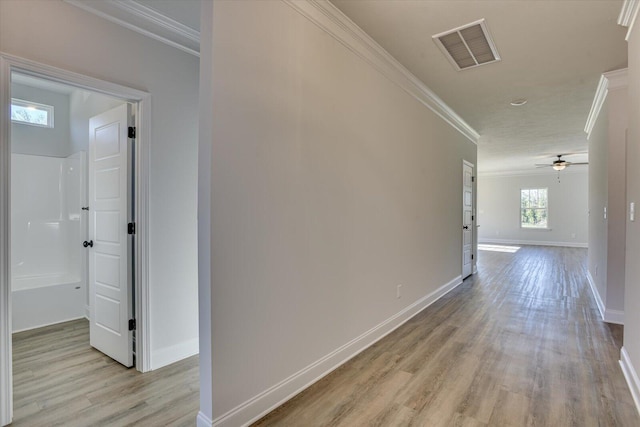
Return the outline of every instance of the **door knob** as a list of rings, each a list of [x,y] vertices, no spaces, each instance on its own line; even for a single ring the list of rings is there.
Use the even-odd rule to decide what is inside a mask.
[[[85,241],[84,240],[83,245],[86,249],[86,247],[93,247],[93,241],[91,240],[89,241]]]
[[[470,228],[467,226],[463,226],[463,229],[467,230]]]

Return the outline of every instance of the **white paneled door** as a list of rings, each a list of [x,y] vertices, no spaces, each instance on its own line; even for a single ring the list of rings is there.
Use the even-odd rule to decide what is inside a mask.
[[[131,215],[129,169],[129,154],[128,123],[131,116],[129,105],[125,104],[90,119],[89,180],[89,241],[84,243],[89,253],[89,280],[91,313],[90,326],[90,345],[127,367],[133,366],[133,332],[129,330],[129,319],[133,319],[132,282],[131,277],[130,237],[128,233],[128,225]]]
[[[465,161],[463,164],[463,213],[462,236],[463,247],[462,250],[462,277],[463,279],[472,274],[473,258],[473,171],[473,165]]]

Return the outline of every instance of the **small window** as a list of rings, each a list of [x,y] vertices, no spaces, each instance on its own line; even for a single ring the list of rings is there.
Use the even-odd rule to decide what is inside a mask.
[[[11,103],[11,119],[13,122],[36,126],[50,128],[54,128],[54,107],[52,106],[36,103],[18,99],[12,98]]]
[[[527,228],[544,229],[548,228],[548,188],[540,188],[538,189],[521,189],[521,228]]]

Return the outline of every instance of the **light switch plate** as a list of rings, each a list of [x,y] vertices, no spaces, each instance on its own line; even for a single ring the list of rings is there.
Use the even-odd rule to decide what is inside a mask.
[[[630,202],[630,208],[629,212],[630,217],[630,221],[635,221],[635,202]]]

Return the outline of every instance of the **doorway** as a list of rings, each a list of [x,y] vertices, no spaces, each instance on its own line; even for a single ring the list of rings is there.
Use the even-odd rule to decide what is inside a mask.
[[[114,143],[105,142],[105,134],[114,133],[109,130],[115,128],[107,123],[96,127],[107,131],[94,134],[94,145],[101,154],[103,160],[108,158],[113,159],[114,155],[105,151],[117,146],[122,147],[124,156],[132,160],[123,163],[124,175],[119,175],[117,179],[109,179],[117,168],[103,168],[93,175],[93,179],[101,183],[102,189],[98,199],[103,195],[101,202],[107,199],[113,199],[114,183],[123,184],[118,191],[124,189],[134,195],[130,200],[127,196],[123,199],[126,207],[125,217],[126,235],[124,245],[126,249],[136,260],[136,271],[131,270],[128,265],[120,269],[116,278],[106,267],[115,260],[115,255],[104,250],[104,244],[109,242],[113,246],[114,234],[107,231],[114,225],[112,212],[105,214],[104,208],[101,215],[93,215],[93,231],[88,228],[91,224],[91,205],[85,202],[77,206],[78,212],[72,210],[67,207],[62,207],[65,215],[58,215],[65,221],[46,221],[38,223],[40,228],[50,232],[48,236],[41,233],[31,233],[35,236],[42,236],[43,241],[48,239],[50,244],[46,245],[42,244],[33,246],[40,248],[47,246],[63,245],[72,241],[80,245],[85,242],[79,254],[74,250],[66,254],[62,251],[54,251],[59,257],[55,261],[54,272],[61,272],[58,276],[68,294],[77,300],[78,295],[83,295],[86,302],[90,302],[91,298],[86,297],[93,295],[93,302],[87,305],[93,313],[88,312],[83,306],[80,316],[76,306],[72,316],[80,317],[85,316],[92,320],[98,330],[110,330],[127,339],[130,344],[131,351],[125,350],[130,355],[131,362],[118,360],[125,365],[133,365],[133,340],[125,337],[129,335],[132,339],[133,331],[128,329],[136,329],[136,370],[143,372],[149,370],[148,349],[147,295],[146,270],[146,214],[147,198],[146,179],[147,171],[145,167],[146,156],[144,148],[146,144],[144,138],[148,133],[149,124],[147,112],[150,96],[146,93],[50,67],[6,55],[0,55],[0,82],[3,90],[0,96],[0,111],[2,115],[0,119],[0,156],[2,175],[0,190],[0,235],[2,243],[0,247],[0,265],[2,273],[0,277],[0,309],[2,313],[0,317],[0,426],[9,423],[12,418],[13,395],[12,352],[11,338],[14,328],[12,324],[13,310],[13,304],[21,300],[13,295],[11,282],[14,270],[20,273],[30,273],[26,267],[35,267],[37,263],[32,260],[19,265],[14,263],[11,254],[11,245],[8,236],[12,236],[12,225],[18,221],[11,216],[12,195],[11,178],[15,178],[10,171],[14,170],[12,147],[12,134],[10,112],[13,98],[18,100],[11,85],[12,80],[25,81],[38,81],[41,85],[60,88],[65,87],[70,91],[75,91],[80,100],[93,102],[99,98],[103,101],[108,98],[115,103],[125,107],[127,114],[125,120],[130,121],[134,115],[133,122],[134,126],[117,125],[123,128],[124,139],[129,139],[130,127],[134,129],[136,143],[134,147],[129,145],[121,146],[121,135],[117,135],[118,140]],[[72,175],[83,175],[89,168],[83,169],[83,157],[82,150],[78,150],[78,154],[73,153],[61,160],[60,156],[53,156],[45,149],[43,154],[49,154],[48,158],[36,158],[36,164],[29,166],[30,170],[42,172],[37,163],[41,161],[48,164],[50,169],[59,171],[58,194],[51,197],[56,197],[60,205],[75,202],[82,200],[69,200],[71,194],[84,193],[76,187],[83,187],[82,178],[77,181],[70,180]],[[33,103],[22,107],[33,114],[22,114],[22,119],[26,120],[39,121],[40,130],[45,130],[48,125],[46,121],[49,117],[54,124],[57,118],[60,123],[64,123],[64,115],[56,115],[54,111],[47,112],[45,103]],[[130,293],[130,297],[136,296],[135,300],[123,301],[118,300],[106,292],[98,293],[93,292],[97,286],[87,287],[87,278],[104,284],[106,288],[112,288],[120,287],[129,293],[123,281],[123,277],[125,282],[134,283]],[[90,259],[89,253],[101,254],[101,262],[91,275],[91,269],[86,268]],[[62,228],[69,228],[77,230],[77,234],[74,239],[74,232],[58,239],[54,239],[57,230],[60,238]],[[38,284],[31,286],[31,290],[51,287]],[[69,139],[69,151],[73,151],[74,147],[73,137]],[[103,250],[90,252],[93,248],[98,249],[98,242],[103,243]],[[103,336],[97,340],[103,342],[110,341],[111,337]],[[71,268],[74,260],[79,262],[80,268],[76,269]],[[31,276],[38,276],[42,271],[30,270]],[[118,314],[117,321],[126,323],[117,325],[114,322],[114,314]],[[108,304],[98,304],[96,311],[95,300],[99,300]],[[84,229],[86,239],[78,240]],[[48,308],[56,308],[49,298]],[[85,191],[90,174],[86,172]],[[29,250],[23,246],[23,255],[29,254]],[[93,347],[98,347],[102,344],[92,342]],[[89,139],[88,123],[85,135]],[[37,113],[38,108],[43,109],[44,113]],[[48,297],[41,296],[46,303]],[[35,155],[21,153],[22,156]],[[51,323],[49,319],[43,319],[47,323]],[[29,325],[21,329],[30,329]],[[27,163],[34,158],[27,158]],[[118,239],[123,240],[119,233]],[[126,260],[132,259],[125,255]],[[85,112],[92,110],[84,108]],[[129,109],[134,113],[129,115]],[[37,243],[38,237],[33,239]],[[60,268],[64,264],[67,268]],[[63,301],[70,301],[64,297]],[[36,220],[31,222],[36,225]],[[46,147],[51,150],[52,146]],[[100,225],[99,230],[96,224]],[[52,288],[46,291],[51,292]],[[91,101],[93,95],[95,99]],[[95,242],[95,246],[90,244]]]
[[[84,317],[91,322],[91,345],[128,367],[133,365],[132,331],[128,331],[128,320],[133,318],[131,283],[132,256],[129,242],[135,235],[127,235],[127,223],[133,221],[130,185],[133,169],[129,164],[133,157],[129,152],[134,140],[126,138],[132,106],[124,101],[35,77],[13,72],[11,76],[11,270],[12,332],[17,333]]]

